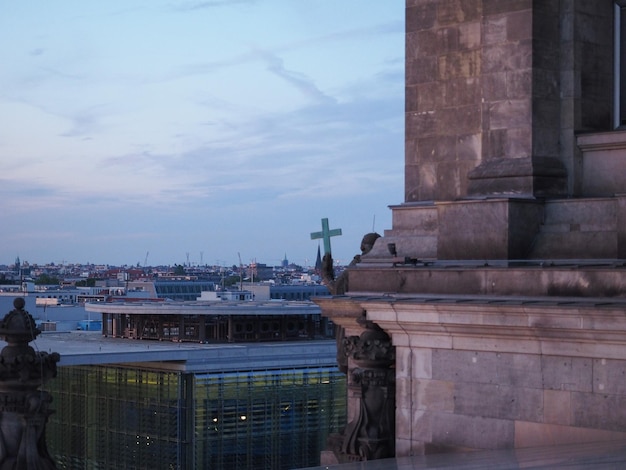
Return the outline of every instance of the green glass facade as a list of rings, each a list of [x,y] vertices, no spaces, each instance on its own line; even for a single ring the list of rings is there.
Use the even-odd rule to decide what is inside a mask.
[[[334,367],[320,367],[230,372],[195,373],[144,368],[143,364],[132,367],[120,366],[84,366],[60,367],[58,377],[47,386],[54,398],[52,408],[57,411],[50,417],[47,429],[47,439],[49,450],[60,469],[114,469],[125,468],[148,469],[293,469],[319,465],[319,458],[329,432],[337,432],[346,419],[345,376]]]

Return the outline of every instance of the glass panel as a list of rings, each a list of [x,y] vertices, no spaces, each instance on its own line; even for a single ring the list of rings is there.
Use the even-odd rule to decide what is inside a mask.
[[[194,374],[117,366],[76,366],[59,368],[57,378],[46,385],[53,396],[52,408],[56,411],[50,418],[46,434],[49,449],[59,468],[131,468],[162,469],[205,468],[218,469],[280,469],[301,468],[319,465],[319,458],[329,433],[338,431],[346,421],[345,376],[333,367]]]

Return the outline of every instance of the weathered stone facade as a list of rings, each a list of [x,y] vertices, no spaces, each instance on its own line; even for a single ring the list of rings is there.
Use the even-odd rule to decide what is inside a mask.
[[[626,193],[625,163],[626,133],[613,130],[613,45],[614,0],[588,2],[580,0],[408,0],[407,4],[406,65],[405,202],[393,207],[393,228],[385,233],[387,243],[395,242],[399,256],[448,260],[475,259],[623,258],[625,233],[622,196]],[[370,256],[387,258],[386,246],[382,240]]]
[[[499,195],[529,197],[577,195],[581,193],[581,157],[575,143],[575,132],[610,129],[612,102],[613,4],[612,0],[593,2],[578,0],[408,0],[406,12],[406,134],[405,201],[452,200],[469,196]]]
[[[532,297],[400,295],[377,297],[354,296],[331,300],[320,300],[321,307],[348,329],[354,326],[348,313],[365,307],[368,318],[389,334],[395,347],[396,423],[396,456],[411,455],[432,452],[541,446],[626,438],[625,417],[621,404],[626,393],[622,378],[626,367],[625,349],[626,343],[626,299],[578,299],[549,296]]]
[[[456,450],[514,448],[626,438],[626,388],[622,382],[626,362],[626,133],[614,127],[614,0],[406,0],[406,93],[405,202],[392,206],[392,225],[355,267],[348,269],[349,288],[345,295],[318,300],[323,312],[354,338],[363,333],[360,317],[380,327],[390,338],[396,352],[395,373],[396,401],[395,450],[397,456]]]

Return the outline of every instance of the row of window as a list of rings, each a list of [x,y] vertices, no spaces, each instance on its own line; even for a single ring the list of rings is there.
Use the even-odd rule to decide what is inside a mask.
[[[329,433],[337,431],[346,418],[345,391],[345,376],[334,367],[199,374],[168,372],[118,366],[59,367],[58,377],[46,385],[53,396],[53,410],[47,429],[48,447],[59,468],[88,469],[107,468],[184,469],[188,468],[237,469],[278,469],[301,468],[319,465],[319,457]]]

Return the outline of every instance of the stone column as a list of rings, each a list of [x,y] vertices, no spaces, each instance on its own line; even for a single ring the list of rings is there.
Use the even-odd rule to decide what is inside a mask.
[[[53,412],[48,408],[52,398],[49,393],[38,389],[46,381],[56,376],[56,364],[60,358],[59,353],[36,352],[28,343],[36,338],[41,332],[35,325],[33,318],[24,308],[25,302],[23,298],[15,298],[14,303],[15,309],[8,313],[0,322],[0,336],[8,343],[0,353],[0,468],[5,469],[44,470],[57,468],[48,452],[45,439],[45,428],[49,415]]]

